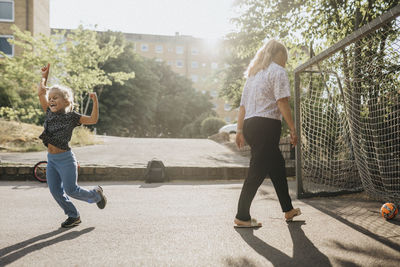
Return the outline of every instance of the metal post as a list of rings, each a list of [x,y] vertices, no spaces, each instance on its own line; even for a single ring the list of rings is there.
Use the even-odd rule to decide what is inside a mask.
[[[295,72],[295,118],[296,130],[298,137],[298,142],[296,148],[296,170],[297,192],[297,198],[301,198],[303,193],[304,193],[302,179],[301,153],[301,133],[300,112],[300,76],[299,72]]]

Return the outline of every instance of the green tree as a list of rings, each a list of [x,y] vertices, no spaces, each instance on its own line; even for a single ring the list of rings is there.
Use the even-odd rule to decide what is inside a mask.
[[[201,92],[195,91],[190,80],[173,72],[170,67],[165,64],[153,61],[151,61],[153,71],[159,77],[160,89],[157,100],[157,107],[155,117],[155,125],[157,134],[161,136],[170,137],[178,137],[183,135],[182,130],[184,126],[192,122],[200,115],[204,113],[212,113],[212,104],[208,95],[203,95]]]
[[[100,133],[123,136],[148,137],[177,137],[184,136],[183,128],[193,121],[203,113],[211,113],[212,106],[208,97],[194,90],[190,80],[175,73],[167,65],[148,59],[143,58],[136,54],[132,44],[127,43],[122,33],[107,32],[98,35],[100,43],[108,43],[110,38],[115,38],[117,43],[124,46],[124,50],[118,57],[107,60],[101,67],[106,73],[118,71],[135,72],[135,79],[129,80],[123,85],[114,84],[97,87],[100,105],[100,119],[96,126]]]
[[[288,70],[291,71],[309,57],[308,51],[310,43],[314,43],[317,52],[325,49],[343,38],[352,32],[398,4],[400,0],[371,0],[367,1],[355,0],[330,1],[320,0],[313,1],[291,0],[237,0],[235,4],[239,15],[231,19],[237,30],[227,35],[227,48],[231,52],[226,61],[230,66],[225,73],[224,83],[220,94],[239,106],[241,93],[244,82],[243,74],[250,61],[265,39],[277,38],[283,41],[290,51],[288,66]]]
[[[226,35],[227,47],[231,53],[226,60],[230,67],[224,74],[223,85],[219,93],[238,107],[245,79],[243,73],[258,49],[262,46],[264,40],[277,38],[284,42],[289,51],[289,58],[287,67],[293,89],[293,69],[310,57],[310,46],[314,46],[317,52],[327,48],[399,3],[399,0],[375,0],[363,1],[359,0],[327,1],[322,0],[312,1],[290,0],[237,0],[236,5],[239,12],[237,17],[231,19],[236,26],[236,31]],[[343,55],[345,65],[355,59]],[[285,123],[282,135],[288,131]],[[290,103],[293,107],[293,97]],[[386,40],[380,39],[381,44]],[[361,71],[356,69],[360,75]],[[358,64],[358,68],[363,64]]]
[[[24,108],[32,107],[36,110],[40,110],[39,103],[36,93],[36,89],[37,85],[40,80],[40,68],[50,62],[51,66],[49,84],[58,83],[72,88],[75,93],[75,99],[77,103],[82,103],[82,98],[85,93],[92,91],[96,85],[102,85],[111,84],[112,81],[119,83],[134,77],[134,73],[115,72],[111,73],[106,73],[98,67],[102,63],[108,59],[118,56],[122,51],[122,47],[115,45],[115,40],[111,39],[108,44],[100,48],[96,38],[96,32],[83,29],[82,26],[75,30],[59,32],[50,36],[41,35],[37,37],[32,36],[30,32],[23,32],[14,25],[12,27],[15,40],[10,40],[16,47],[21,48],[21,54],[13,57],[8,57],[1,53],[5,57],[0,62],[0,67],[2,74],[2,78],[0,81],[0,87],[3,92],[7,94],[8,103],[6,104],[16,110]]]
[[[110,39],[115,39],[117,43],[124,47],[123,51],[118,57],[109,59],[102,64],[101,68],[105,73],[122,71],[135,73],[135,79],[131,79],[123,84],[113,83],[109,85],[95,87],[99,97],[100,114],[99,121],[96,126],[100,133],[106,133],[110,135],[123,136],[137,136],[141,137],[153,135],[154,116],[157,103],[157,98],[159,90],[159,85],[158,78],[144,59],[136,54],[132,43],[127,43],[122,33],[109,32],[98,34],[98,38],[101,45],[106,45]]]

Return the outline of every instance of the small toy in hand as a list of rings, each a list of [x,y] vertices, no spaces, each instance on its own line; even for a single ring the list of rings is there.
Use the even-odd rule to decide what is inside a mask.
[[[387,220],[393,219],[397,214],[398,212],[398,210],[395,204],[393,203],[388,203],[390,202],[383,204],[381,208],[381,213],[383,217]]]

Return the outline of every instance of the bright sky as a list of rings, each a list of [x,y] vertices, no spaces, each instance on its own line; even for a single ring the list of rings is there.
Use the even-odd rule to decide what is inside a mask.
[[[50,28],[64,28],[71,29],[76,27],[81,24],[86,28],[93,29],[97,23],[97,30],[109,30],[120,31],[130,33],[139,33],[163,35],[175,35],[176,31],[183,35],[191,35],[195,37],[215,39],[221,38],[233,29],[228,20],[235,15],[232,8],[232,3],[236,0],[110,0],[50,0]]]

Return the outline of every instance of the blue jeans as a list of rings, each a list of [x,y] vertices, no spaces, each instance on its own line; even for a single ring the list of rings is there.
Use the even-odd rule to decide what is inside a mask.
[[[59,154],[52,154],[48,153],[48,162],[46,174],[47,182],[50,192],[56,201],[64,211],[67,216],[75,218],[79,217],[79,212],[67,196],[90,203],[98,203],[101,199],[100,194],[94,190],[87,190],[77,185],[78,174],[77,169],[77,162],[74,153],[71,151],[67,151]]]

